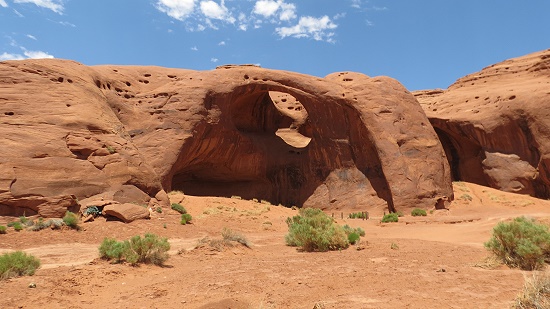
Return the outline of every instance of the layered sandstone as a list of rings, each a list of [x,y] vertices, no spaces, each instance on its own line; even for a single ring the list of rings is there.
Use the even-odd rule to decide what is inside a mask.
[[[164,191],[177,189],[193,195],[231,196],[264,199],[276,204],[368,210],[373,207],[386,207],[390,210],[433,206],[439,201],[452,200],[450,170],[437,136],[414,96],[395,80],[385,77],[370,77],[355,73],[336,73],[323,78],[250,66],[226,66],[204,72],[155,67],[109,66],[89,67],[70,61],[48,59],[1,62],[0,70],[0,214],[38,213],[42,215],[58,215],[68,207],[78,208],[78,201],[87,198],[108,198],[123,203],[148,203],[136,190],[159,201],[166,199]],[[67,200],[65,207],[53,207]]]
[[[446,90],[417,91],[415,94],[439,136],[450,162],[453,178],[496,188],[505,191],[526,194],[547,199],[550,195],[550,49],[492,65],[458,80]]]

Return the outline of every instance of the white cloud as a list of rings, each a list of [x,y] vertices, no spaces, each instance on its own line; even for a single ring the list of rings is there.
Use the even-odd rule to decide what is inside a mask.
[[[316,18],[310,16],[300,17],[299,23],[291,27],[282,27],[276,28],[277,34],[282,38],[290,36],[298,38],[311,37],[316,40],[320,41],[324,41],[333,42],[332,38],[335,34],[331,30],[337,28],[337,25],[331,21],[331,20],[328,16],[324,16],[320,18]]]
[[[248,27],[246,24],[242,24],[240,25],[239,26],[239,30],[243,31],[247,31]]]
[[[195,46],[194,46],[190,48],[192,49],[190,50],[194,51],[198,51],[198,48]]]
[[[6,0],[0,0],[0,6],[5,8],[9,6],[8,5],[5,1]]]
[[[63,13],[64,8],[62,2],[59,0],[14,0],[14,3],[31,3],[43,8],[49,9],[57,13],[62,15]]]
[[[215,63],[219,61],[219,59],[215,58],[211,58],[211,62]]]
[[[362,8],[361,7],[361,0],[352,0],[351,7],[358,9]]]
[[[42,51],[29,51],[25,50],[24,53],[24,55],[31,59],[37,59],[50,58],[54,58],[54,56]]]
[[[222,41],[217,44],[220,46],[225,46],[226,44],[226,42],[224,41]]]
[[[278,12],[278,18],[282,21],[288,21],[296,18],[296,5],[292,3],[286,3],[282,0],[275,1],[273,0],[260,0],[255,3],[253,11],[254,14],[263,16],[265,18],[269,18],[276,15]]]
[[[221,20],[225,21],[229,23],[234,23],[236,20],[230,13],[225,5],[224,0],[219,4],[211,0],[206,1],[200,1],[200,7],[201,11],[207,18]]]
[[[196,0],[159,0],[156,7],[160,11],[175,19],[182,21],[192,14],[195,8]]]
[[[5,52],[1,54],[0,55],[0,61],[13,60],[21,60],[25,59],[25,57],[19,54],[10,54]]]
[[[24,17],[25,16],[18,11],[14,9],[15,10],[13,10],[16,15],[20,17]]]
[[[275,14],[278,9],[279,9],[280,5],[277,1],[267,0],[261,0],[257,1],[254,7],[253,13],[259,15],[261,15],[265,17],[269,17]]]
[[[54,58],[54,56],[42,51],[29,51],[22,48],[24,51],[24,55],[18,54],[12,54],[5,52],[1,54],[0,55],[0,61],[11,60],[16,60],[33,59]]]
[[[31,39],[36,40],[38,39],[34,36],[29,34],[28,34],[26,36]]]

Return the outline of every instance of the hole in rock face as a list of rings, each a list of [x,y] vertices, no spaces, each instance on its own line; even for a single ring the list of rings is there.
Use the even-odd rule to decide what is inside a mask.
[[[302,204],[304,199],[298,192],[305,190],[302,186],[307,185],[304,174],[308,171],[302,167],[301,157],[295,154],[306,151],[311,141],[311,131],[307,112],[298,99],[287,93],[274,91],[252,89],[253,90],[226,98],[212,98],[212,104],[216,105],[216,100],[231,100],[225,103],[229,108],[226,115],[234,127],[231,133],[222,137],[213,133],[217,131],[208,127],[199,133],[180,155],[183,161],[171,178],[171,189],[180,190],[186,194],[198,196],[219,196],[230,197],[235,195],[247,199],[265,199],[275,204],[280,203],[290,206]],[[293,110],[295,106],[301,107],[300,111]]]

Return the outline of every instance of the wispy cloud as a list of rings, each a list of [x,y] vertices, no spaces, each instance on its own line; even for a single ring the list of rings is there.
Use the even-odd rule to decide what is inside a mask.
[[[14,54],[5,52],[1,54],[0,55],[0,61],[11,60],[35,59],[54,58],[54,56],[42,51],[32,51],[26,50],[22,48],[24,50],[23,55],[19,54]]]
[[[226,42],[224,41],[222,41],[217,44],[220,46],[225,46],[226,44]]]
[[[198,48],[195,46],[194,46],[190,48],[192,51],[198,51]]]
[[[0,6],[5,8],[9,6],[8,5],[5,1],[6,0],[0,0]]]
[[[21,60],[25,59],[25,57],[19,54],[12,54],[5,52],[1,54],[0,55],[0,61],[13,60]]]
[[[61,15],[63,14],[64,8],[62,1],[58,0],[14,0],[14,3],[29,3],[34,4],[40,7],[52,10],[52,11]]]
[[[299,38],[312,38],[319,41],[323,41],[334,42],[333,38],[334,34],[333,30],[337,28],[337,26],[328,16],[324,16],[320,18],[316,18],[310,16],[300,17],[298,24],[290,27],[280,27],[275,29],[277,33],[282,39],[289,36]]]
[[[34,36],[30,34],[28,34],[25,36],[33,40],[37,40],[38,39]]]
[[[24,55],[28,58],[33,59],[37,59],[54,58],[54,56],[42,51],[24,51]]]
[[[16,15],[22,18],[25,16],[18,11],[14,9],[15,10],[13,10]]]
[[[211,58],[211,62],[216,63],[220,60],[217,58]]]

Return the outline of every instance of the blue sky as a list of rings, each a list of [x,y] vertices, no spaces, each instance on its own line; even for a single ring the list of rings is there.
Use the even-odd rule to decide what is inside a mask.
[[[550,48],[550,1],[546,0],[310,0],[303,1],[283,0],[16,0],[0,0],[0,60],[51,57],[76,60],[85,64],[153,65],[201,70],[209,70],[223,64],[258,64],[263,67],[293,71],[322,77],[332,72],[355,71],[371,76],[386,75],[397,79],[410,90],[437,88],[446,88],[458,78],[499,61]]]

